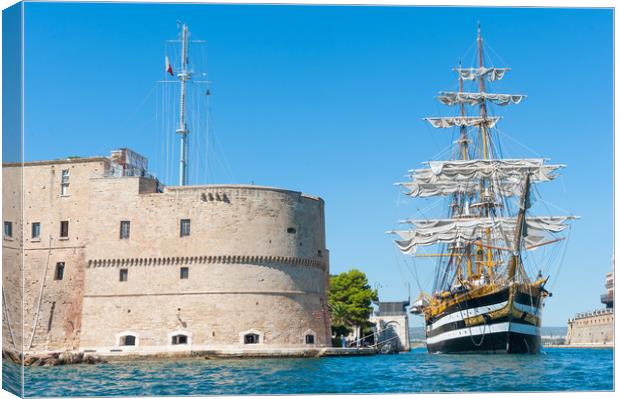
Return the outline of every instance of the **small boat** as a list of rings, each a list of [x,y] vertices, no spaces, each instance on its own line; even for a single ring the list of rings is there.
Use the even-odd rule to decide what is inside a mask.
[[[519,94],[498,94],[487,91],[489,85],[503,79],[510,69],[483,65],[483,40],[478,26],[476,67],[454,69],[458,77],[459,92],[439,92],[438,101],[455,109],[453,116],[424,118],[434,128],[452,130],[455,138],[450,159],[429,161],[427,167],[409,171],[409,181],[398,184],[406,189],[406,195],[418,198],[444,197],[445,201],[442,217],[427,219],[410,219],[402,221],[409,228],[388,232],[399,237],[394,241],[402,253],[418,258],[434,258],[437,262],[432,294],[421,293],[409,311],[424,316],[427,346],[429,353],[538,353],[541,348],[540,330],[544,300],[552,295],[545,287],[550,276],[543,277],[539,264],[527,265],[525,253],[562,242],[574,216],[532,216],[530,210],[534,197],[533,189],[536,184],[553,180],[564,165],[549,164],[542,158],[503,158],[496,125],[500,117],[493,115],[493,107],[520,103],[527,96]],[[464,82],[475,86],[474,91],[463,91]],[[426,253],[427,247],[435,250]]]

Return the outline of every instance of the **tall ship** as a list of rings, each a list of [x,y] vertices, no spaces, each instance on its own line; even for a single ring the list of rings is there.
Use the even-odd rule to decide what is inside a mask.
[[[540,330],[544,300],[552,294],[545,288],[549,278],[544,263],[550,259],[529,263],[532,252],[548,253],[541,248],[553,247],[565,239],[574,216],[534,216],[531,207],[535,200],[541,199],[536,186],[540,183],[554,180],[565,165],[549,164],[545,158],[504,158],[500,139],[502,135],[496,126],[500,118],[494,114],[494,107],[521,103],[526,96],[519,94],[497,94],[488,87],[504,78],[511,68],[486,66],[479,23],[475,58],[477,66],[454,68],[458,81],[458,92],[440,92],[437,99],[443,104],[454,108],[451,116],[423,118],[434,128],[451,129],[455,140],[450,148],[451,159],[425,161],[426,167],[408,171],[409,180],[398,184],[406,189],[405,195],[423,199],[437,197],[442,205],[437,219],[420,212],[423,218],[400,221],[408,228],[388,232],[397,235],[396,244],[400,251],[424,262],[435,261],[436,266],[432,293],[421,293],[411,309],[411,313],[424,315],[427,347],[430,353],[538,353],[541,347]],[[464,83],[474,87],[465,92]],[[415,263],[415,267],[429,267]]]

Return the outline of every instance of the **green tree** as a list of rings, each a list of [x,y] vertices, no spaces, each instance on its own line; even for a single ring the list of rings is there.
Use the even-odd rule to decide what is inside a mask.
[[[330,276],[330,286],[328,296],[328,300],[332,323],[332,331],[338,334],[347,334],[352,326],[355,329],[358,336],[361,328],[370,326],[368,320],[372,312],[372,302],[378,300],[378,296],[377,291],[372,289],[365,274],[356,268],[352,270],[335,275]]]

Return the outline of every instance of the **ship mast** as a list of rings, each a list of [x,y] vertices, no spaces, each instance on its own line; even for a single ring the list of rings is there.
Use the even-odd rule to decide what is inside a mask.
[[[468,151],[467,129],[465,125],[460,127],[460,134],[461,132],[459,143],[460,141],[461,153],[461,158],[464,160],[468,159],[467,151]],[[463,78],[459,73],[459,92],[462,93],[463,91]],[[463,119],[465,116],[465,106],[462,102],[460,105],[460,114]],[[462,67],[461,62],[459,62],[459,69],[463,68]]]
[[[525,224],[525,217],[526,211],[529,206],[529,196],[530,176],[528,173],[525,178],[523,193],[521,197],[520,205],[516,223],[516,230],[514,234],[514,241],[511,255],[508,267],[507,276],[509,281],[513,281],[516,275],[516,271],[521,261],[521,242],[524,234]]]
[[[478,21],[477,39],[479,58],[479,67],[481,71],[484,67],[483,62],[483,55],[482,40],[480,24]],[[482,136],[483,144],[483,159],[487,159],[488,156],[487,151],[487,134],[484,123],[480,126]],[[484,97],[482,96],[480,106],[480,116],[485,120],[487,115],[486,105]],[[482,76],[478,79],[479,81],[479,89],[480,93],[485,93],[485,88],[484,79]]]
[[[464,250],[464,256],[458,256],[456,260],[457,264],[457,270],[458,278],[462,280],[462,266],[461,264],[464,258],[467,264],[467,270],[466,279],[470,279],[472,274],[471,249],[471,245],[467,245]],[[468,150],[467,127],[463,124],[460,128],[460,137],[459,141],[461,153],[461,160],[468,160]],[[459,76],[459,93],[463,93],[463,79],[460,73]],[[465,118],[465,104],[461,103],[460,106],[460,114],[461,118]],[[461,201],[467,201],[467,196],[464,192],[461,196]],[[459,62],[459,69],[463,68],[461,62]]]
[[[491,247],[491,232],[489,227],[485,231],[487,240],[486,257],[486,262],[483,261],[483,255],[477,255],[478,265],[486,265],[487,271],[490,277],[492,276],[493,256]],[[490,216],[493,198],[485,195],[488,185],[484,178],[482,181],[480,195],[480,202],[482,206],[481,210],[486,210],[486,217]],[[479,66],[480,72],[484,70],[482,38],[480,22],[478,22],[477,29],[477,39],[479,59]],[[489,158],[488,149],[488,132],[484,122],[480,127],[483,146],[483,159],[486,160]],[[487,119],[486,100],[482,96],[480,104],[480,116],[483,120]],[[479,77],[479,93],[485,94],[485,80],[483,76]],[[482,253],[482,247],[478,244],[477,254]],[[481,274],[479,270],[476,271]]]
[[[187,24],[183,24],[181,28],[181,44],[182,48],[181,63],[181,70],[177,75],[180,82],[180,107],[179,127],[175,132],[181,136],[181,152],[179,170],[179,185],[184,186],[188,184],[188,138],[189,130],[187,126],[185,118],[186,106],[186,82],[191,79],[191,74],[187,71],[188,51],[188,42],[189,32]]]

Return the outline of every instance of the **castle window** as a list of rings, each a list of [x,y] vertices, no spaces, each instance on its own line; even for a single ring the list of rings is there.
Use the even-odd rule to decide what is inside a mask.
[[[306,334],[305,337],[305,343],[308,344],[314,344],[315,342],[315,338],[313,334]]]
[[[189,277],[189,268],[187,267],[181,267],[180,270],[180,279],[188,279]]]
[[[120,239],[127,239],[129,238],[130,230],[130,221],[121,221],[120,224]]]
[[[188,336],[183,334],[173,335],[171,341],[172,345],[184,345],[188,344]]]
[[[250,333],[245,335],[244,336],[244,344],[258,344],[260,339],[259,335],[258,334]]]
[[[322,257],[322,250],[318,250],[318,257]]]
[[[135,346],[136,344],[136,337],[132,335],[127,335],[120,338],[120,345],[123,346]]]
[[[287,233],[294,234],[296,233],[296,229],[292,227],[290,227],[287,229]]]
[[[63,280],[65,264],[64,262],[57,262],[56,265],[54,277],[54,280]]]
[[[12,237],[12,222],[6,221],[4,223],[4,237]]]
[[[190,236],[190,219],[181,219],[180,230],[180,237]]]
[[[31,233],[32,239],[38,239],[40,236],[40,222],[33,222],[32,225],[32,231]]]
[[[68,195],[69,183],[69,169],[66,169],[61,171],[61,196],[65,196]]]
[[[128,269],[120,269],[119,280],[119,281],[124,282],[126,282],[128,279]]]
[[[69,232],[69,221],[61,221],[60,224],[60,237],[63,238],[68,238]]]

